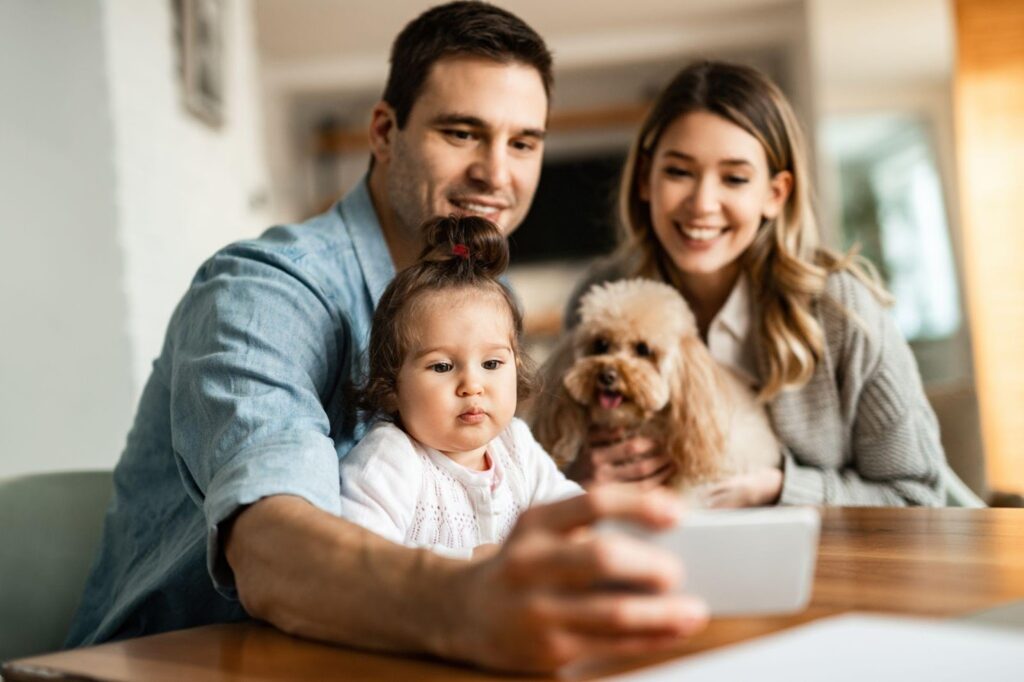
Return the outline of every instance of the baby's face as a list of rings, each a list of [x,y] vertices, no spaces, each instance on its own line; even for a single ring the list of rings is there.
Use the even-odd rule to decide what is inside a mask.
[[[507,427],[515,413],[517,394],[517,374],[512,342],[513,335],[512,322],[506,303],[498,294],[470,290],[456,293],[449,291],[428,295],[413,311],[408,322],[413,340],[398,375],[396,400],[403,427],[416,440],[445,454],[465,466],[478,467],[488,443]]]

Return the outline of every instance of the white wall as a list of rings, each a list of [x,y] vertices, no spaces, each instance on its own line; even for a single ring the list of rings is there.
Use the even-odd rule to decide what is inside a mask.
[[[118,218],[120,241],[125,254],[125,286],[128,302],[127,327],[132,349],[133,396],[138,396],[161,346],[168,319],[201,262],[221,246],[241,238],[255,236],[269,225],[256,62],[251,5],[247,0],[226,1],[224,124],[214,129],[187,112],[181,103],[169,0],[109,0],[105,4],[106,41],[116,139],[114,158],[118,185]]]
[[[933,130],[951,218],[957,216],[951,96],[954,48],[952,7],[948,0],[905,0],[895,3],[890,0],[806,0],[810,41],[810,60],[817,117],[863,113],[910,113],[929,121]],[[825,176],[822,189],[827,210],[836,215],[838,199],[835,179]],[[958,239],[958,228],[953,224],[954,247]],[[828,163],[823,160],[822,167],[827,171]]]
[[[0,4],[0,199],[0,242],[3,256],[0,271],[0,476],[28,471],[106,466],[117,456],[130,419],[132,386],[123,276],[123,257],[118,244],[114,165],[111,152],[114,136],[103,44],[103,9],[97,0],[51,3],[17,0]]]
[[[190,115],[181,104],[169,0],[65,0],[61,1],[7,0],[0,5],[0,240],[4,257],[0,275],[0,477],[35,471],[111,467],[117,460],[151,361],[159,351],[168,318],[198,265],[217,248],[235,239],[258,234],[268,222],[256,72],[250,0],[228,0],[225,32],[226,108],[224,125],[214,130]]]

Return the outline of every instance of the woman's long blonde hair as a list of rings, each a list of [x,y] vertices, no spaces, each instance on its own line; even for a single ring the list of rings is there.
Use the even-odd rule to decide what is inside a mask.
[[[818,224],[813,210],[805,142],[794,112],[777,86],[755,68],[705,60],[684,68],[660,94],[636,136],[623,171],[618,210],[623,235],[615,257],[634,275],[673,281],[674,264],[658,240],[651,223],[649,203],[640,198],[640,174],[647,172],[663,132],[680,116],[703,110],[728,120],[758,139],[765,151],[771,178],[783,170],[793,174],[791,191],[777,218],[765,219],[753,241],[742,257],[742,268],[749,277],[759,311],[759,333],[769,369],[759,396],[768,401],[784,389],[802,386],[811,378],[824,353],[824,333],[812,307],[822,296],[829,273],[846,270],[865,283],[883,303],[890,302],[872,267],[853,252],[842,254],[820,245]]]

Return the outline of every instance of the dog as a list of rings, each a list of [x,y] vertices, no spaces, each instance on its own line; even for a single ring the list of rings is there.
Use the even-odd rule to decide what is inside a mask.
[[[681,294],[668,284],[644,279],[630,279],[594,285],[580,300],[578,325],[544,366],[544,379],[553,389],[540,392],[531,411],[535,436],[562,469],[566,467],[584,447],[590,427],[619,428],[657,440],[675,463],[675,472],[665,485],[692,494],[705,485],[759,467],[781,467],[781,451],[763,407],[750,387],[730,370],[717,364],[700,338],[695,318]]]

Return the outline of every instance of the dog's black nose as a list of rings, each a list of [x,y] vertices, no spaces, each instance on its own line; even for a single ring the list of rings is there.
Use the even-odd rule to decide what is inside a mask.
[[[598,375],[598,382],[605,387],[610,387],[615,384],[617,377],[617,372],[611,368],[604,368]]]

